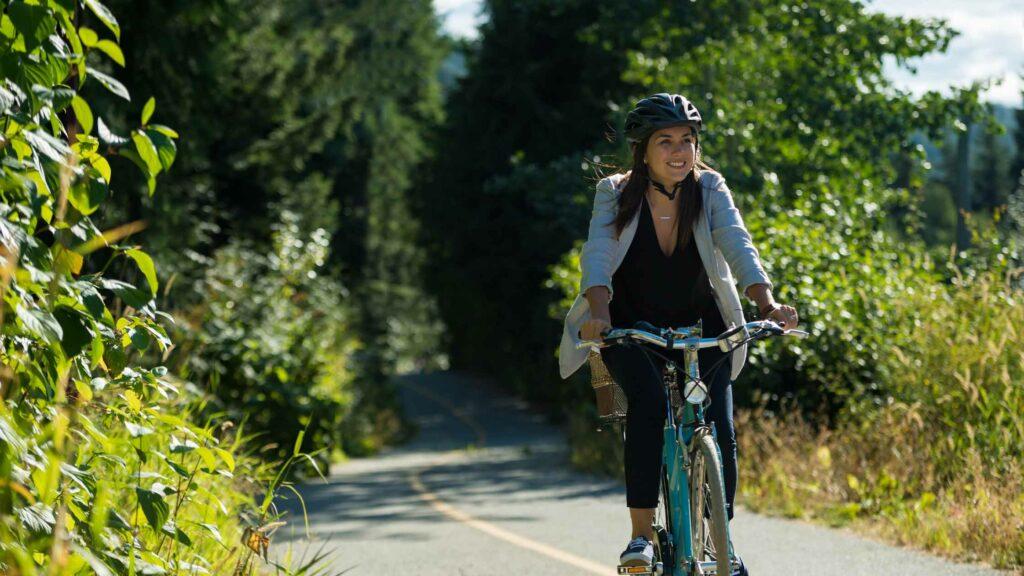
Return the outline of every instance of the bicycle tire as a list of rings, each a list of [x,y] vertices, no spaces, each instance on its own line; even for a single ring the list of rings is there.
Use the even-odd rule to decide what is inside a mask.
[[[715,440],[710,432],[698,434],[692,460],[690,483],[691,525],[692,548],[695,561],[699,562],[716,561],[716,576],[731,576],[731,564],[729,553],[728,520],[722,468]]]
[[[671,515],[671,496],[667,473],[663,471],[662,476],[660,501],[656,511],[653,527],[655,537],[656,555],[656,561],[662,562],[666,573],[673,574],[673,568],[675,561],[675,552],[672,540],[673,529]]]

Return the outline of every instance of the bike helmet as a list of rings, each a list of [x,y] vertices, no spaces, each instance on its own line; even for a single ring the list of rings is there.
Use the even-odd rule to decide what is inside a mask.
[[[625,121],[625,131],[627,139],[630,143],[639,143],[655,131],[667,127],[679,125],[691,125],[700,133],[702,126],[702,122],[700,114],[695,105],[683,96],[678,94],[659,93],[640,100],[628,114]]]

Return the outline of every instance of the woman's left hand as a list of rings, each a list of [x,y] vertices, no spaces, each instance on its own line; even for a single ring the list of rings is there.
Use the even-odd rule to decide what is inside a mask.
[[[797,327],[799,321],[797,311],[793,306],[787,305],[781,305],[769,314],[769,318],[781,324],[784,329],[792,329]]]

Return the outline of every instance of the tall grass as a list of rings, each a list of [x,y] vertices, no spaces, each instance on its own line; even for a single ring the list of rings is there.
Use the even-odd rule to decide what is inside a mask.
[[[833,430],[814,427],[793,411],[782,414],[762,410],[743,411],[739,416],[743,499],[750,508],[798,517],[817,517],[838,525],[851,522],[896,540],[960,559],[987,561],[1002,568],[1024,568],[1024,295],[1012,288],[1017,273],[986,272],[970,277],[958,273],[953,283],[908,293],[899,305],[897,321],[911,319],[901,341],[886,350],[890,368],[883,395],[861,400],[875,405],[874,410],[858,410],[859,417],[842,419]]]

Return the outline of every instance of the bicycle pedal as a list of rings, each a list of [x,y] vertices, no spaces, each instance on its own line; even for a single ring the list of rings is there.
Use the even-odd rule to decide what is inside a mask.
[[[618,574],[641,575],[659,575],[663,573],[660,562],[654,565],[628,566],[618,566]]]

